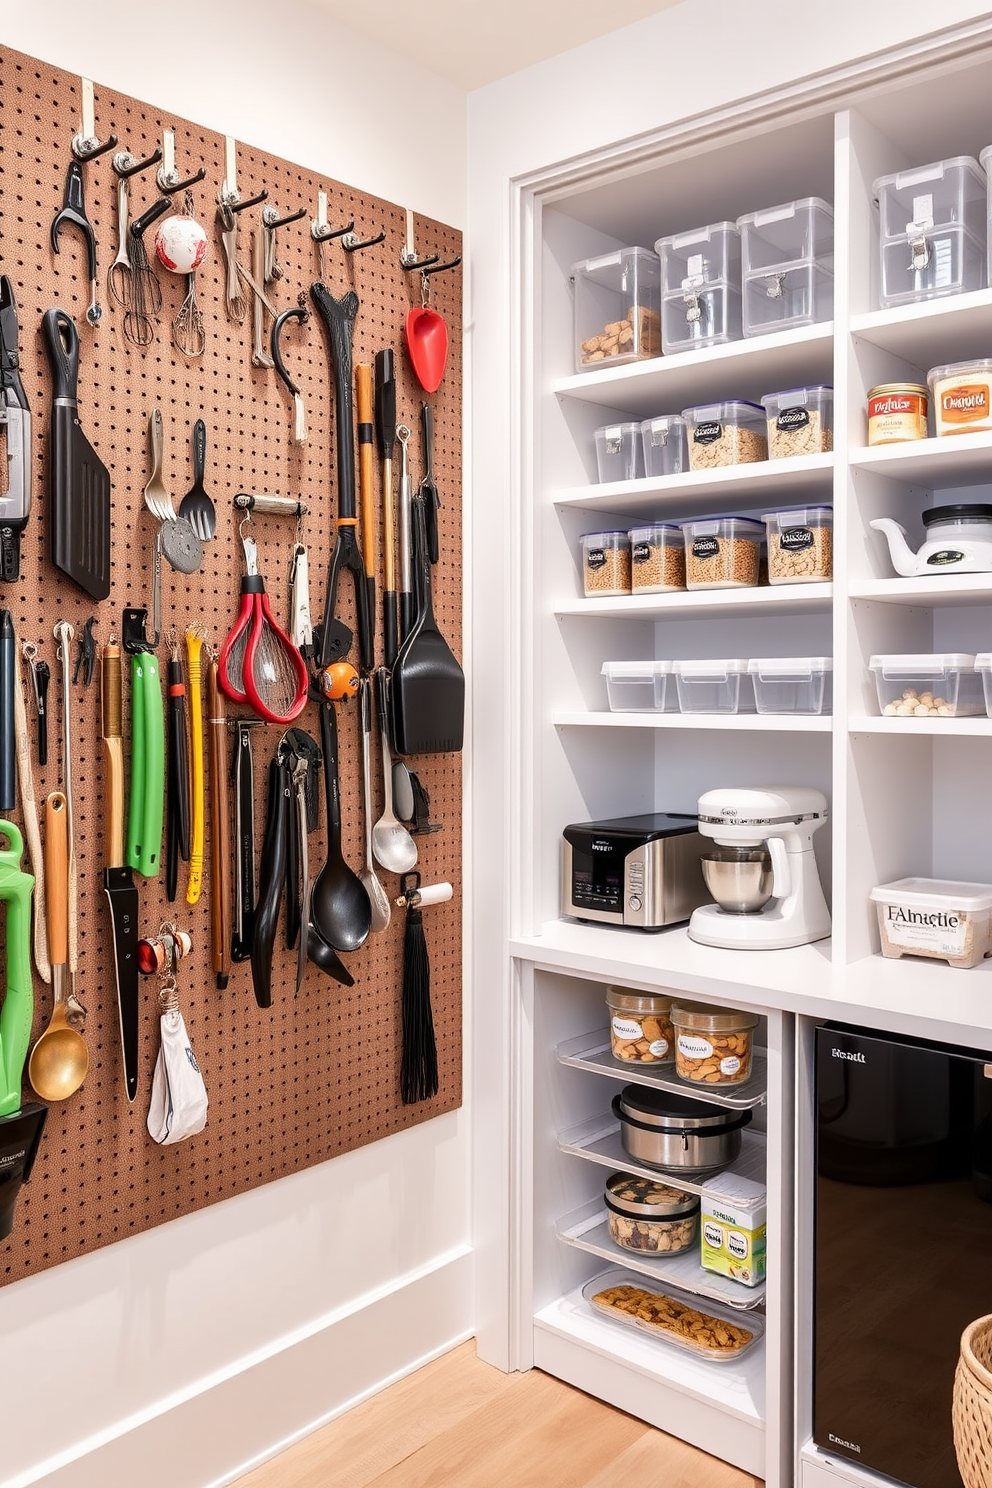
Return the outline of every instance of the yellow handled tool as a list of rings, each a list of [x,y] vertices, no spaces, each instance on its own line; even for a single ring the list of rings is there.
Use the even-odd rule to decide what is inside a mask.
[[[204,639],[202,632],[192,627],[186,630],[189,681],[191,781],[192,785],[191,836],[188,870],[187,903],[192,906],[198,902],[202,888],[205,838],[204,817],[204,779],[202,677],[202,651]]]

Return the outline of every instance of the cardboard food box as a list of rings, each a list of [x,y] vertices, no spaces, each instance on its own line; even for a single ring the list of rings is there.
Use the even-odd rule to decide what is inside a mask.
[[[764,1281],[766,1273],[766,1234],[767,1200],[765,1187],[755,1181],[727,1174],[703,1184],[701,1190],[701,1263],[704,1269],[736,1280],[747,1286],[754,1286]]]

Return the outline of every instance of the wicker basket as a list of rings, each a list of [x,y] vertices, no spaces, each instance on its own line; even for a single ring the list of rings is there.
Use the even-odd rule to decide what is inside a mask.
[[[954,1441],[959,1471],[966,1488],[992,1488],[992,1314],[978,1319],[970,1324],[962,1334],[959,1359],[955,1376],[952,1413]]]

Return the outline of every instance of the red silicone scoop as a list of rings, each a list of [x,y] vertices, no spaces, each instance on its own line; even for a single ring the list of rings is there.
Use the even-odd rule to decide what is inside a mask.
[[[421,387],[430,394],[436,391],[443,378],[448,348],[448,335],[445,321],[438,312],[428,307],[415,307],[407,313],[405,328],[405,338],[410,361]]]

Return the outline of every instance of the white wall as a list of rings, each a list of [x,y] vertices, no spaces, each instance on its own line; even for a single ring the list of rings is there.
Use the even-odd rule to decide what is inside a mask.
[[[53,1488],[138,1484],[143,1488],[199,1488],[222,1481],[315,1422],[470,1332],[469,1125],[466,1109],[0,1290],[0,1331],[10,1364],[2,1388],[3,1445],[0,1482],[6,1488],[46,1478]],[[465,221],[465,94],[292,0],[282,0],[276,11],[257,0],[183,0],[149,10],[117,0],[80,5],[64,0],[38,1],[7,10],[2,44],[75,72],[456,226]]]

